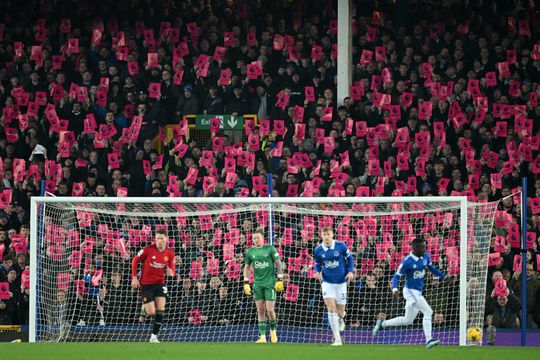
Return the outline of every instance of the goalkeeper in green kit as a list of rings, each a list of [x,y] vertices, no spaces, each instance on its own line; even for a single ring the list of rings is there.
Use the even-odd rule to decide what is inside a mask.
[[[247,251],[243,273],[244,273],[244,291],[246,295],[251,296],[252,292],[249,283],[250,271],[250,267],[253,266],[254,272],[253,295],[256,304],[258,316],[258,325],[260,337],[255,343],[266,343],[266,318],[268,315],[268,322],[270,326],[271,343],[277,343],[278,340],[276,330],[277,325],[276,320],[276,314],[274,309],[276,297],[276,292],[280,292],[284,290],[282,269],[282,265],[277,250],[271,245],[264,245],[264,233],[260,230],[256,230],[252,235],[252,239],[254,246]],[[274,281],[276,272],[278,280]]]

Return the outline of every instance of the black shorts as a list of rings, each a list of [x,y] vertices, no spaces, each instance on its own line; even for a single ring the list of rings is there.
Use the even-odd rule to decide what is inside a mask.
[[[152,302],[153,302],[156,297],[162,297],[167,298],[168,290],[166,286],[165,285],[157,284],[153,284],[151,285],[142,285],[141,288],[141,292],[143,303],[146,304]]]

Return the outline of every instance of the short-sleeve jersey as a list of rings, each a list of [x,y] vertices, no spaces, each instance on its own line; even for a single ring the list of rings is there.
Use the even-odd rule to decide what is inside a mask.
[[[354,263],[352,259],[351,253],[347,247],[347,245],[338,241],[334,241],[331,247],[327,248],[323,243],[316,247],[314,251],[315,269],[316,273],[322,271],[323,281],[328,283],[339,284],[347,282],[346,273],[354,271]]]

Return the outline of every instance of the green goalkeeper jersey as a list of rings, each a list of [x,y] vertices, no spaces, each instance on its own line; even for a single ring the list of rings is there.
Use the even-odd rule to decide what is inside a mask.
[[[254,273],[254,285],[264,287],[273,287],[275,283],[275,279],[274,272],[275,274],[274,262],[279,259],[279,254],[273,246],[269,245],[263,245],[261,248],[253,247],[248,250],[246,257],[246,265],[253,265]]]

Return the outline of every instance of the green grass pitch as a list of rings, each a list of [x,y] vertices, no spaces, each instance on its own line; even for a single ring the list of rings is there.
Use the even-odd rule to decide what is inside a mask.
[[[35,344],[23,343],[1,343],[0,348],[0,358],[4,360],[46,360],[50,359],[59,360],[104,360],[108,359],[121,360],[184,360],[208,359],[229,360],[238,360],[242,359],[257,360],[273,359],[278,360],[303,360],[374,359],[387,360],[392,359],[405,360],[409,359],[418,360],[440,360],[444,359],[459,360],[503,359],[507,360],[520,359],[539,359],[540,353],[540,348],[498,347],[462,347],[440,346],[427,350],[420,346],[388,345],[345,345],[339,348],[335,348],[325,344],[263,344],[215,343],[162,343],[158,344],[142,343],[39,343]]]

